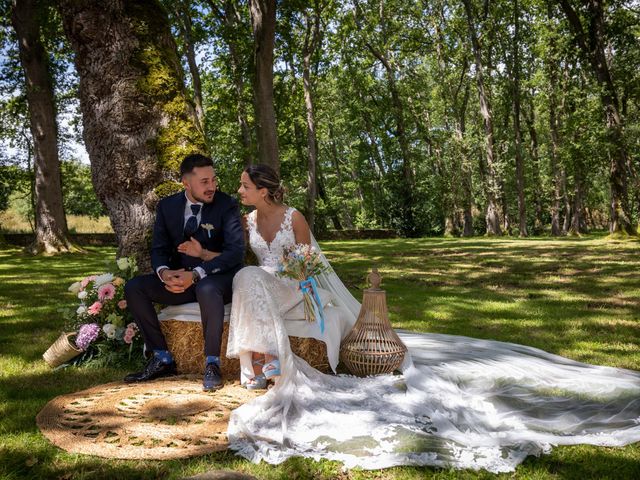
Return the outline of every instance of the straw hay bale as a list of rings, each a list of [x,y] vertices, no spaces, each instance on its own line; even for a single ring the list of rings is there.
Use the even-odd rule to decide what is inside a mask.
[[[201,323],[172,320],[165,320],[160,322],[162,331],[166,339],[168,347],[176,361],[178,373],[204,373],[204,343]],[[311,338],[289,337],[292,350],[295,354],[306,360],[311,366],[322,371],[329,372],[329,367],[326,346],[323,342]],[[224,322],[221,349],[221,368],[223,376],[227,378],[239,377],[240,367],[238,358],[227,359],[225,355],[227,346],[229,323]]]

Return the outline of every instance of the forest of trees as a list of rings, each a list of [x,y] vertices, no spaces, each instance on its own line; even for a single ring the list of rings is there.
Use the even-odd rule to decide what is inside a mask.
[[[60,166],[72,160],[71,140],[83,143],[89,156],[95,193],[109,216],[124,255],[145,246],[157,198],[176,190],[176,166],[186,152],[200,151],[213,156],[224,191],[235,192],[241,170],[250,163],[267,163],[279,170],[288,189],[288,202],[302,210],[314,229],[388,228],[404,236],[439,235],[568,235],[602,228],[619,235],[636,235],[640,216],[640,5],[636,0],[263,0],[139,0],[1,0],[0,137],[5,148],[0,154],[0,208],[5,207],[9,192],[27,178],[33,191],[37,243],[35,251],[68,248],[62,193]]]

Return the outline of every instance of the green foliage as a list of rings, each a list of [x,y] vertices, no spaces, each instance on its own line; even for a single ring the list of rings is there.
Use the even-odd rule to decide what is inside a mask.
[[[169,196],[178,192],[182,190],[183,188],[182,184],[174,181],[166,181],[157,186],[154,191],[159,198],[163,198]]]
[[[91,167],[74,160],[70,161],[62,161],[61,166],[64,208],[66,214],[85,215],[95,219],[106,214],[104,208],[98,199],[93,188],[91,177]]]
[[[467,21],[462,3],[444,0],[426,2],[363,0],[359,2],[278,2],[274,68],[275,100],[282,180],[288,189],[287,201],[304,212],[307,194],[307,124],[301,74],[302,56],[308,18],[318,11],[321,19],[320,40],[312,60],[311,85],[315,108],[318,163],[317,229],[375,226],[394,229],[404,236],[443,234],[448,223],[454,228],[448,234],[460,234],[465,210],[473,213],[474,234],[485,234],[486,174],[480,166],[486,147]],[[559,138],[557,148],[558,168],[564,178],[560,202],[572,205],[579,194],[582,198],[588,228],[603,228],[610,203],[609,161],[611,148],[602,117],[601,92],[590,65],[577,49],[569,25],[557,2],[524,0],[520,3],[521,118],[528,231],[548,232],[555,197],[550,116],[555,103]],[[179,23],[179,10],[188,11],[192,22],[192,38],[201,75],[205,115],[204,138],[190,121],[191,100],[179,93],[185,80],[190,89],[190,75],[180,79],[169,68],[173,45],[162,45],[149,33],[155,30],[145,15],[145,3],[127,2],[142,42],[137,60],[147,73],[138,86],[152,98],[162,99],[171,122],[161,131],[156,145],[162,166],[172,173],[185,153],[208,150],[214,158],[222,189],[234,193],[244,163],[256,159],[255,122],[252,105],[253,43],[247,2],[163,1],[184,65],[185,46]],[[486,85],[493,113],[499,216],[518,223],[513,110],[514,89],[513,2],[471,0],[474,26],[479,33]],[[640,42],[640,18],[632,0],[607,1],[603,37],[625,127],[623,140],[630,155],[628,181],[632,220],[640,224]],[[17,151],[10,163],[29,167],[30,139],[22,81],[14,40],[5,15],[0,37],[3,54],[0,93],[0,138]],[[81,129],[77,108],[77,81],[57,14],[47,6],[44,35],[51,58],[60,113],[70,120],[60,134],[62,158],[70,157],[66,147]],[[248,123],[250,137],[246,146],[239,125],[239,114]],[[403,118],[408,154],[401,147],[398,117]],[[163,184],[157,190],[165,194],[172,190]],[[415,180],[407,181],[407,164]],[[390,63],[385,69],[380,54]]]
[[[11,194],[19,188],[20,184],[24,182],[24,172],[16,166],[4,165],[0,162],[0,212],[5,210],[9,207]]]

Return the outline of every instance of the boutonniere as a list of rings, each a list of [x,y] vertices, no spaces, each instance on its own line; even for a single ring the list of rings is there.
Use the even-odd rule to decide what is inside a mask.
[[[207,230],[208,239],[209,238],[211,238],[211,232],[214,228],[215,227],[211,224],[207,223],[205,224],[201,224],[201,227]]]

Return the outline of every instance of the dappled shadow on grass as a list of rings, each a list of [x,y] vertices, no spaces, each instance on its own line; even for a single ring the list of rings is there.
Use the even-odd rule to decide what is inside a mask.
[[[585,237],[578,239],[454,239],[379,240],[368,242],[349,242],[345,245],[335,242],[327,246],[327,255],[339,275],[350,280],[352,292],[360,299],[358,289],[367,288],[364,279],[372,264],[377,264],[383,276],[383,286],[387,292],[391,320],[395,326],[416,330],[475,336],[528,344],[583,360],[604,359],[608,364],[640,369],[640,276],[628,274],[640,270],[639,242],[612,242]]]

